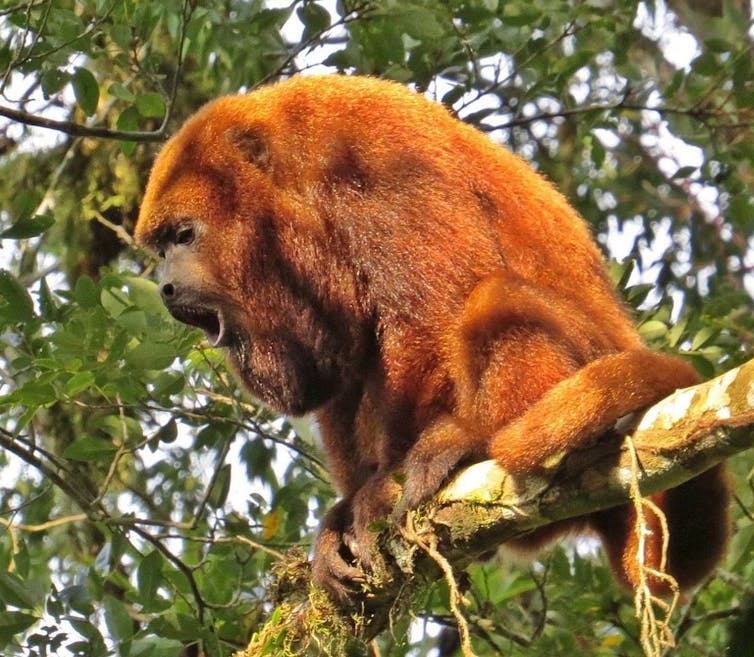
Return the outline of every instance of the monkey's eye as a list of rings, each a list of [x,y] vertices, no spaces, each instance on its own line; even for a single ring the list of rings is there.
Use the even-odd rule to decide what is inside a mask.
[[[195,237],[195,233],[193,227],[189,226],[182,226],[177,229],[174,241],[176,245],[189,245],[194,241]]]

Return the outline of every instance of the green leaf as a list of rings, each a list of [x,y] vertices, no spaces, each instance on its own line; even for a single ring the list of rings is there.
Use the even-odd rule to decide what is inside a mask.
[[[107,415],[96,420],[95,426],[113,438],[119,440],[125,439],[128,443],[133,443],[141,441],[143,434],[141,425],[136,419],[126,416],[121,418],[119,415]]]
[[[44,97],[49,98],[62,90],[65,85],[70,81],[70,74],[56,68],[57,69],[47,70],[40,76],[40,80]]]
[[[329,13],[325,7],[313,2],[306,3],[297,10],[297,14],[305,28],[303,38],[304,40],[310,38],[314,35],[327,29],[331,23],[331,18]]]
[[[732,78],[734,86],[737,90],[741,90],[746,89],[752,76],[752,67],[753,65],[751,57],[740,57],[734,64],[734,69]]]
[[[131,50],[133,37],[132,30],[130,26],[120,23],[114,23],[110,30],[110,35],[113,40],[122,50],[127,51]]]
[[[530,575],[518,575],[499,589],[496,593],[495,598],[496,603],[513,599],[524,593],[534,590],[537,585]]]
[[[165,115],[166,107],[165,100],[162,94],[154,92],[149,92],[137,96],[135,103],[136,108],[141,116],[148,118],[161,118]]]
[[[695,59],[692,64],[693,71],[698,75],[707,76],[712,76],[718,73],[721,68],[716,56],[712,53],[708,52],[702,54]]]
[[[673,96],[680,88],[685,80],[686,72],[682,70],[678,70],[672,77],[670,82],[667,86],[665,90],[665,96],[669,98]]]
[[[655,320],[650,320],[645,322],[639,326],[638,330],[643,339],[650,340],[660,338],[667,334],[668,330],[667,325],[663,322]]]
[[[606,155],[606,151],[601,141],[596,137],[594,137],[591,142],[591,152],[592,160],[596,169],[601,169],[604,163]]]
[[[89,462],[91,461],[108,460],[112,458],[116,451],[116,447],[109,441],[103,438],[99,438],[92,436],[85,436],[76,440],[72,443],[64,450],[63,455],[67,458],[75,460]]]
[[[508,14],[506,13],[503,20],[507,26],[520,27],[532,25],[541,17],[541,11],[533,7],[528,7],[521,5],[517,7],[519,9],[518,13],[512,14]]]
[[[30,592],[28,585],[16,575],[10,572],[0,571],[0,602],[24,609],[32,609],[35,605],[35,601]]]
[[[130,106],[123,110],[118,117],[117,124],[117,129],[123,131],[137,131],[139,128],[139,121],[140,115],[136,107]]]
[[[185,375],[181,372],[162,372],[157,377],[154,382],[153,394],[155,398],[168,398],[172,395],[179,394],[185,385],[186,381]],[[155,437],[160,441],[168,443],[173,441],[177,435],[177,431],[172,431],[168,433],[166,430],[170,422],[162,428]],[[164,438],[162,435],[164,431]]]
[[[75,97],[82,110],[87,116],[91,116],[96,112],[99,100],[99,86],[96,79],[92,73],[85,68],[77,67],[71,78]]]
[[[113,83],[107,90],[108,94],[113,97],[126,102],[133,103],[135,99],[135,94],[121,84],[117,83]]]
[[[688,324],[688,317],[683,317],[670,328],[667,339],[669,348],[670,347],[674,349],[683,336]]]
[[[155,452],[159,449],[161,443],[168,444],[172,443],[176,440],[178,433],[177,428],[177,424],[174,418],[171,418],[168,422],[157,431],[154,436],[151,437],[148,443],[150,451]]]
[[[179,654],[184,646],[180,641],[154,636],[149,636],[135,639],[131,643],[129,653],[129,657],[174,657]]]
[[[130,638],[134,633],[134,622],[128,612],[128,607],[122,602],[113,596],[107,595],[104,599],[105,622],[109,632],[117,642],[122,642]]]
[[[138,344],[125,355],[126,362],[131,367],[141,370],[162,370],[170,366],[177,356],[175,344],[167,343],[144,342]]]
[[[224,555],[219,555],[209,559],[202,570],[199,582],[202,593],[209,604],[224,605],[231,603],[236,592],[238,584],[243,578],[242,573],[242,566],[235,559],[229,559]]]
[[[44,319],[50,321],[57,319],[58,315],[58,309],[51,291],[49,288],[45,278],[44,277],[40,279],[38,297],[41,314]]]
[[[77,632],[87,640],[86,645],[86,654],[94,656],[105,655],[106,651],[103,638],[98,628],[89,621],[73,617],[69,617],[67,620]]]
[[[425,7],[413,6],[398,6],[391,17],[398,29],[407,34],[420,40],[439,39],[444,35],[444,30],[442,25],[438,21],[436,12]]]
[[[112,318],[119,319],[126,312],[132,309],[130,301],[122,290],[114,287],[106,287],[104,285],[100,295],[100,302],[102,306]]]
[[[17,549],[13,557],[16,568],[16,574],[23,579],[27,579],[31,563],[29,551],[27,543],[20,535],[17,539]]]
[[[41,202],[42,198],[38,192],[33,190],[24,190],[15,196],[12,203],[12,213],[19,220],[31,217],[35,213]]]
[[[738,530],[732,538],[726,559],[726,563],[732,571],[737,571],[747,563],[751,561],[754,556],[754,524],[747,524],[746,526]]]
[[[732,44],[728,41],[724,39],[720,38],[710,38],[703,41],[706,48],[714,52],[721,53],[732,52],[734,49]]]
[[[168,316],[168,312],[161,298],[158,285],[153,281],[141,277],[131,276],[125,276],[124,280],[128,288],[131,297],[135,305],[144,310],[150,313],[159,315]]]
[[[66,390],[69,395],[73,396],[89,388],[95,382],[95,376],[93,372],[86,370],[75,374],[70,378],[66,384]]]
[[[34,409],[44,406],[50,405],[58,401],[58,396],[55,388],[47,383],[34,381],[31,381],[9,395],[2,398],[2,403],[18,403]]]
[[[698,331],[694,336],[691,347],[693,351],[697,350],[704,345],[719,332],[719,329],[715,327],[711,327],[707,326]]]
[[[208,504],[214,508],[221,508],[227,499],[230,488],[231,480],[231,468],[230,464],[226,464],[221,467],[212,489],[208,498]]]
[[[100,305],[100,294],[98,285],[93,279],[88,276],[81,276],[77,281],[74,290],[74,297],[83,308],[92,308]]]
[[[139,598],[144,601],[151,601],[155,597],[162,578],[162,558],[159,552],[153,551],[144,557],[138,567],[137,574],[137,583]]]
[[[12,324],[28,322],[34,318],[34,308],[32,299],[28,292],[8,270],[0,270],[0,324]]]
[[[38,618],[32,615],[26,613],[15,611],[3,611],[0,615],[0,645],[4,644],[10,641],[14,635],[18,634],[29,628],[37,622]]]
[[[689,178],[693,174],[698,171],[698,168],[694,166],[683,166],[678,169],[672,176],[673,179],[680,179]]]
[[[116,126],[119,131],[132,132],[139,130],[139,113],[135,106],[130,106],[121,112],[118,118]],[[136,141],[120,141],[120,148],[124,155],[131,155],[134,151],[136,147]]]
[[[571,563],[565,551],[562,547],[558,546],[552,550],[551,556],[549,561],[552,572],[558,577],[562,579],[570,578],[572,574]]]
[[[748,226],[754,216],[754,204],[751,197],[745,194],[741,194],[731,199],[725,216],[740,226]]]

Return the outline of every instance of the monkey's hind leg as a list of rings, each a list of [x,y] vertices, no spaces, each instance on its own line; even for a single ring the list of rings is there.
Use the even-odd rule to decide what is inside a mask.
[[[591,362],[550,389],[522,415],[497,431],[491,440],[490,453],[502,466],[512,472],[523,473],[543,466],[550,457],[575,450],[596,439],[622,416],[641,409],[665,397],[677,389],[698,383],[698,376],[691,366],[681,359],[653,352],[643,348],[603,356]]]

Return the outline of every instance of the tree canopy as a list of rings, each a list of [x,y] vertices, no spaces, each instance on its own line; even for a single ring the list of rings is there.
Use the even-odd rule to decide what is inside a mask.
[[[427,94],[523,157],[554,181],[593,227],[648,345],[684,354],[706,378],[731,369],[754,356],[754,255],[751,250],[754,225],[754,89],[751,6],[743,0],[652,1],[580,0],[162,0],[0,0],[0,475],[0,651],[8,655],[221,656],[240,651],[271,615],[286,580],[279,564],[304,555],[334,494],[308,422],[279,416],[245,396],[201,334],[171,320],[157,294],[154,262],[130,238],[149,167],[160,144],[202,103],[221,94],[240,92],[295,74],[330,73],[367,74],[395,79]],[[528,565],[498,558],[468,567],[465,611],[476,655],[642,655],[632,597],[613,583],[603,557],[590,541],[566,541]],[[681,655],[750,655],[754,640],[754,471],[747,452],[730,459],[734,531],[728,556],[713,578],[685,598],[670,622]],[[446,583],[440,579],[423,587],[368,650],[387,657],[432,655],[441,628],[455,626]],[[281,636],[267,639],[266,654],[281,654]]]

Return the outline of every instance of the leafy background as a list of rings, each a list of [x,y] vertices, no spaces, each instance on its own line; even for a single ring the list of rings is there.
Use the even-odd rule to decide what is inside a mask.
[[[754,336],[751,234],[754,227],[754,96],[751,6],[742,0],[649,1],[583,0],[343,0],[339,2],[235,0],[3,0],[0,7],[0,348],[0,651],[7,655],[220,656],[241,648],[271,610],[267,592],[275,556],[292,546],[310,546],[317,522],[334,497],[308,424],[277,416],[243,396],[203,336],[171,321],[158,300],[153,263],[129,238],[151,161],[161,141],[204,101],[298,73],[363,73],[396,79],[428,94],[532,162],[564,191],[599,235],[625,297],[633,305],[644,337],[656,349],[680,350],[707,377],[751,358]],[[614,586],[599,554],[590,543],[566,542],[533,564],[512,564],[505,556],[470,569],[469,617],[478,655],[640,655],[631,598]],[[751,655],[754,644],[754,524],[750,456],[732,460],[735,533],[728,558],[710,581],[686,598],[674,621],[679,655]],[[438,655],[439,628],[452,624],[443,585],[429,585],[414,603],[414,617],[401,620],[371,648],[378,655]]]

